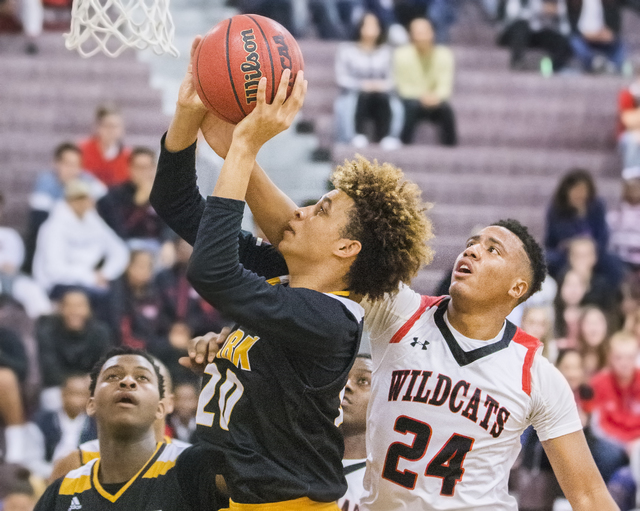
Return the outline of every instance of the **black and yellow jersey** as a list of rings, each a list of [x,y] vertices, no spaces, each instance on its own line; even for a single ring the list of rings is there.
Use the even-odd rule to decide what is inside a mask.
[[[98,477],[99,472],[100,458],[94,458],[81,467],[72,471],[49,486],[36,506],[35,511],[121,511],[196,511],[202,509],[213,511],[219,508],[215,495],[211,494],[212,488],[207,485],[203,489],[210,494],[204,499],[197,495],[197,486],[201,484],[193,469],[192,463],[185,463],[181,455],[185,449],[174,444],[158,443],[156,451],[135,476],[125,483],[112,485],[101,484]],[[186,468],[187,474],[180,475],[180,471]],[[187,489],[182,481],[186,481]]]
[[[317,502],[334,502],[345,493],[347,486],[342,470],[343,440],[338,428],[341,421],[341,395],[359,347],[364,309],[338,288],[331,294],[306,288],[292,287],[273,279],[288,273],[286,261],[274,247],[241,230],[245,202],[219,197],[202,198],[196,186],[195,145],[171,154],[163,148],[152,193],[152,205],[167,224],[194,247],[187,275],[195,290],[226,317],[237,322],[213,362],[206,367],[196,417],[198,434],[203,455],[222,462],[222,471],[233,501],[240,504],[274,503],[304,498]]]

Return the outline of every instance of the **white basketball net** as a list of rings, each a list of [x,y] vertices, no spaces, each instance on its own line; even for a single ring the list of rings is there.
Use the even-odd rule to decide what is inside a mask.
[[[74,0],[73,4],[70,32],[64,35],[66,48],[70,50],[76,49],[83,57],[89,57],[101,52],[111,57],[118,57],[126,48],[144,49],[151,47],[156,54],[168,53],[176,57],[180,54],[173,44],[175,28],[169,10],[169,0]]]

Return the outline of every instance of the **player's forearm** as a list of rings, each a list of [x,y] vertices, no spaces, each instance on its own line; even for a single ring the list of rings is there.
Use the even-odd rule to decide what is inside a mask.
[[[257,154],[259,150],[260,146],[252,142],[248,136],[234,136],[233,140],[217,181],[212,196],[226,198],[244,201]]]
[[[250,178],[246,196],[246,200],[257,223],[271,243],[276,247],[282,239],[284,231],[297,206],[284,192],[278,188],[259,165],[255,162]]]
[[[181,151],[189,147],[195,142],[206,111],[188,108],[178,105],[166,136],[164,146],[168,151],[173,152]]]
[[[572,507],[573,511],[591,511],[595,510],[602,511],[619,511],[619,508],[603,484],[602,487],[587,494],[580,495],[573,498],[568,499]]]

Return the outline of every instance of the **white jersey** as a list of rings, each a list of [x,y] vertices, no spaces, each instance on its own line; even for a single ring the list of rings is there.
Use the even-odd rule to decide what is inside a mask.
[[[366,459],[347,460],[343,459],[343,465],[344,473],[348,486],[347,491],[344,496],[337,501],[340,511],[360,511],[361,498],[364,494],[363,480],[365,473],[366,463]]]
[[[507,321],[496,339],[488,341],[469,339],[456,332],[448,322],[446,312],[449,297],[422,297],[404,285],[398,293],[375,303],[365,303],[365,328],[369,330],[373,363],[371,396],[368,410],[367,437],[368,460],[361,509],[370,511],[433,510],[516,511],[516,500],[508,494],[507,484],[510,470],[520,450],[520,435],[529,425],[533,425],[542,441],[578,431],[582,428],[572,393],[565,379],[540,353],[541,343]]]

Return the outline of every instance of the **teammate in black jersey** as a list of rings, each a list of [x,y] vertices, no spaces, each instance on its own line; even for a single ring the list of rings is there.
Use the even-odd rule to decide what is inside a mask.
[[[102,510],[177,511],[215,510],[220,508],[214,486],[207,484],[213,475],[213,467],[200,464],[202,457],[190,449],[156,441],[153,423],[164,415],[162,376],[150,356],[141,351],[128,348],[115,348],[98,363],[91,376],[91,397],[87,406],[87,413],[94,417],[97,423],[101,457],[92,460],[59,479],[48,488],[36,506],[36,511]],[[206,478],[206,484],[200,484],[200,477]]]
[[[340,395],[359,347],[363,309],[348,297],[350,292],[379,297],[413,276],[430,254],[424,243],[429,229],[417,187],[402,182],[400,171],[389,166],[376,166],[362,160],[341,168],[333,177],[337,189],[325,195],[316,205],[295,210],[277,250],[240,230],[245,196],[258,150],[268,140],[290,125],[304,98],[306,84],[299,74],[289,100],[284,101],[289,75],[286,70],[272,105],[265,104],[265,80],[260,82],[256,109],[234,129],[233,140],[213,194],[205,202],[196,187],[195,140],[206,111],[195,93],[190,72],[182,84],[176,112],[164,142],[150,201],[158,213],[180,236],[195,246],[188,274],[194,289],[225,315],[238,323],[206,371],[197,417],[199,435],[214,456],[223,455],[223,472],[231,493],[231,509],[316,509],[337,510],[335,501],[347,490],[342,471],[343,440],[337,427],[340,422]],[[288,286],[280,278],[288,274]]]

